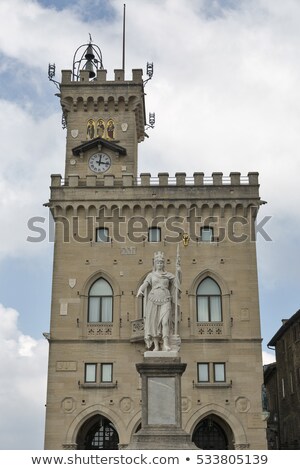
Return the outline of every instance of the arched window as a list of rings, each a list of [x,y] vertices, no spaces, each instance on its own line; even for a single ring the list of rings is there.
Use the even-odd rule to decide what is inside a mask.
[[[111,287],[109,283],[104,279],[100,278],[92,285],[89,292],[88,301],[88,322],[92,323],[101,322],[112,322],[113,316],[113,292]]]
[[[79,431],[76,441],[78,450],[118,450],[119,438],[117,431],[111,421],[103,416],[99,415],[94,416],[84,423]]]
[[[223,428],[214,420],[212,416],[209,416],[198,424],[193,434],[192,440],[198,448],[206,450],[228,450],[228,439],[226,434]]]
[[[197,299],[197,322],[207,322],[222,321],[221,290],[217,283],[211,278],[207,277],[198,285],[196,297]]]

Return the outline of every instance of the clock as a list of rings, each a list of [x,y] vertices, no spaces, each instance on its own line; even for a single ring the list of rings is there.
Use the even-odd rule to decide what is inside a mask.
[[[89,165],[90,170],[96,173],[103,173],[107,171],[111,166],[111,159],[107,154],[100,152],[97,153],[92,155],[89,159],[88,165]]]

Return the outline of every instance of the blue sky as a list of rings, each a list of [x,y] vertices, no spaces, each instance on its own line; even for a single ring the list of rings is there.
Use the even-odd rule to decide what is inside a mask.
[[[280,327],[282,318],[289,318],[299,309],[300,239],[299,203],[300,145],[300,59],[300,3],[296,0],[210,0],[128,0],[126,12],[126,69],[129,76],[131,68],[145,68],[147,61],[154,61],[154,76],[146,90],[147,110],[156,112],[156,126],[146,141],[139,146],[140,172],[150,171],[154,177],[159,171],[169,171],[170,175],[183,170],[190,176],[195,171],[204,171],[207,176],[218,170],[227,175],[232,171],[240,171],[244,176],[250,171],[260,172],[261,197],[269,203],[261,207],[259,220],[271,216],[265,228],[272,240],[267,242],[259,235],[257,247],[262,332],[265,361],[271,361],[266,344]],[[56,0],[6,0],[0,2],[0,124],[1,128],[0,215],[3,222],[0,237],[0,355],[8,358],[0,367],[0,374],[8,394],[23,402],[32,418],[32,435],[26,435],[26,416],[13,402],[1,399],[0,448],[16,448],[16,441],[5,429],[5,415],[22,437],[22,448],[42,448],[47,348],[42,332],[49,331],[53,242],[49,241],[48,212],[43,205],[49,198],[50,173],[63,173],[65,145],[65,132],[61,126],[61,113],[55,87],[47,78],[48,64],[55,62],[59,81],[61,69],[71,68],[73,55],[78,46],[88,41],[89,32],[102,51],[104,64],[112,78],[113,69],[121,66],[123,0]],[[32,217],[43,217],[47,237],[41,244],[26,241],[30,233],[27,224]],[[21,384],[26,373],[32,377],[25,394]],[[10,373],[12,369],[21,371],[11,382]]]

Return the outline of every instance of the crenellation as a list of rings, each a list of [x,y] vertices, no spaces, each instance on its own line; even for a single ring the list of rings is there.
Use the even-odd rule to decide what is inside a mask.
[[[159,185],[162,186],[168,186],[169,180],[169,173],[165,172],[160,172],[159,174],[158,172]]]
[[[251,185],[258,185],[258,181],[259,173],[257,172],[250,172],[248,173],[249,183]]]
[[[193,176],[195,185],[198,186],[202,186],[204,183],[204,173],[202,172],[194,172]]]
[[[240,185],[241,183],[241,173],[239,172],[231,172],[229,176],[230,176],[231,184],[232,185]]]
[[[80,72],[79,80],[73,79],[71,70],[62,70],[61,75],[61,85],[87,85],[94,86],[103,83],[107,83],[111,84],[115,82],[119,82],[131,84],[143,84],[143,69],[132,69],[132,80],[125,80],[124,70],[120,69],[114,69],[114,80],[107,80],[107,69],[100,69],[96,71],[96,76],[94,79],[90,79],[89,75],[89,71],[82,69]]]
[[[124,70],[122,69],[115,69],[114,72],[115,81],[122,81],[123,83],[124,79]]]
[[[213,172],[212,175],[213,181],[213,185],[217,185],[215,186],[222,185],[223,183],[222,177],[223,179],[223,173],[221,172]]]
[[[182,172],[179,172],[175,174],[176,181],[176,185],[183,185],[183,187],[186,183],[186,173]]]
[[[240,190],[253,186],[256,187],[259,185],[258,178],[259,173],[248,173],[248,176],[243,176],[239,173],[232,173],[228,176],[223,176],[223,173],[215,172],[210,176],[206,176],[200,172],[194,173],[192,177],[186,176],[186,173],[182,172],[175,173],[175,177],[170,177],[169,173],[165,172],[160,172],[155,178],[149,173],[141,173],[139,178],[135,178],[133,174],[123,174],[120,179],[114,175],[114,186],[133,186],[137,187],[141,186],[145,187],[150,186],[159,186],[163,187],[168,186],[172,187],[177,186],[204,187],[210,187],[214,186],[218,187],[223,186],[224,190],[226,189],[230,191],[230,186],[238,186]],[[85,175],[87,176],[78,178],[78,185],[89,187],[91,181],[95,180],[88,176],[94,176],[96,179],[96,186],[103,187],[103,179],[113,175],[108,174],[98,177],[95,175]],[[76,175],[69,174],[68,178],[65,180],[59,175],[52,175],[54,183],[50,186],[57,186],[59,180],[61,182],[60,186],[70,186],[69,178]],[[84,153],[80,153],[80,158],[83,158]],[[72,184],[74,184],[74,179],[72,179]],[[91,186],[95,186],[94,182]],[[57,177],[60,176],[60,180]]]

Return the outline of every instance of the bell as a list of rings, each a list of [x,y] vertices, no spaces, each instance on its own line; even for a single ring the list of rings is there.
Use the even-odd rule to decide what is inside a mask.
[[[84,69],[88,71],[89,73],[89,78],[94,78],[96,75],[94,71],[94,66],[91,60],[87,60],[86,65],[85,63]]]
[[[86,49],[85,59],[88,61],[92,61],[95,57],[93,50],[93,48],[91,44],[89,44],[87,50]]]

